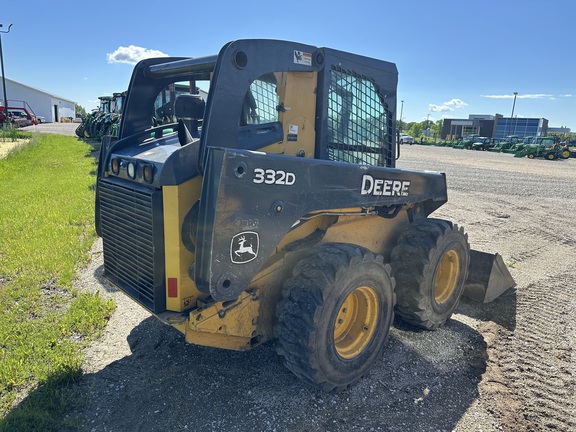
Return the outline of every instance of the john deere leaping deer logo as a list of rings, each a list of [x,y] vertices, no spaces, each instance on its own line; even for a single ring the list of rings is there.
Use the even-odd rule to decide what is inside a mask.
[[[232,263],[241,264],[247,263],[253,260],[258,256],[259,244],[259,238],[258,233],[249,231],[236,234],[232,239],[230,250],[231,259]]]

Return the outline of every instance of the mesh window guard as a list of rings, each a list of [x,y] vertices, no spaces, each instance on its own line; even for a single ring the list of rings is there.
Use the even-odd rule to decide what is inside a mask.
[[[364,77],[338,69],[332,69],[328,106],[328,129],[329,135],[328,154],[329,160],[367,165],[386,166],[386,162],[390,157],[391,139],[388,107],[382,100],[375,85],[369,80]]]
[[[246,124],[257,124],[268,123],[277,121],[278,112],[277,107],[279,103],[279,99],[276,90],[276,80],[273,74],[271,73],[260,77],[250,85],[250,91],[246,99],[253,99],[245,101],[245,104],[249,104],[250,112],[246,120]]]

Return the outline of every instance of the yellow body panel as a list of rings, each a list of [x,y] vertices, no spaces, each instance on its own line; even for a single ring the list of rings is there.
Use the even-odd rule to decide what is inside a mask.
[[[177,297],[168,297],[168,288],[166,292],[166,306],[167,310],[179,312],[194,306],[197,299],[201,294],[187,273],[194,260],[194,254],[188,251],[182,242],[181,234],[184,218],[189,210],[200,197],[202,181],[202,177],[196,177],[176,186],[163,186],[164,241],[165,253],[166,288],[168,285],[168,279],[177,278]]]
[[[259,300],[255,291],[245,292],[236,300],[223,303],[219,302],[199,307],[191,312],[186,330],[186,339],[189,343],[239,350],[249,349],[252,345],[252,339],[257,336],[257,331]]]
[[[376,253],[384,255],[385,259],[389,259],[389,254],[402,227],[407,226],[409,222],[406,211],[402,211],[397,214],[394,219],[387,219],[376,215],[364,216],[340,216],[337,223],[329,227],[322,241],[323,242],[338,242],[355,244],[366,248]]]
[[[284,154],[293,156],[298,155],[313,158],[315,149],[315,129],[317,73],[305,72],[286,72],[278,74],[278,91],[280,102],[285,110],[279,113],[279,121],[283,124],[284,136]]]

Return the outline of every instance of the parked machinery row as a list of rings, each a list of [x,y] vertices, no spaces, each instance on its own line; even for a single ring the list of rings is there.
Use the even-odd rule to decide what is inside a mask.
[[[521,138],[517,136],[508,136],[502,139],[496,139],[480,136],[476,134],[467,136],[463,139],[454,141],[432,142],[426,143],[430,145],[449,147],[457,149],[464,149],[507,153],[512,154],[516,157],[526,157],[530,159],[539,158],[544,158],[549,160],[562,159],[567,159],[571,157],[576,157],[576,143],[572,142],[560,142],[555,136],[539,137],[529,137]]]
[[[122,114],[123,101],[127,92],[114,93],[112,96],[99,96],[100,103],[99,107],[86,116],[76,130],[77,137],[95,139],[100,141],[105,135],[118,136],[119,127]]]

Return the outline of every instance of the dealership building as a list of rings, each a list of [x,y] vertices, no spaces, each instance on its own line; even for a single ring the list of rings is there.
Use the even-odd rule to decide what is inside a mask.
[[[465,137],[472,134],[478,134],[485,137],[499,139],[512,135],[518,136],[522,138],[532,136],[545,136],[548,132],[548,120],[544,118],[510,118],[504,117],[499,113],[494,115],[470,115],[468,119],[444,119],[443,123],[442,136],[443,139],[456,139]]]
[[[43,117],[46,122],[59,122],[64,118],[75,118],[75,102],[26,85],[7,78],[5,78],[6,90],[6,94],[8,98],[8,108],[25,109],[38,117]],[[2,93],[1,103],[4,103],[5,96]]]

